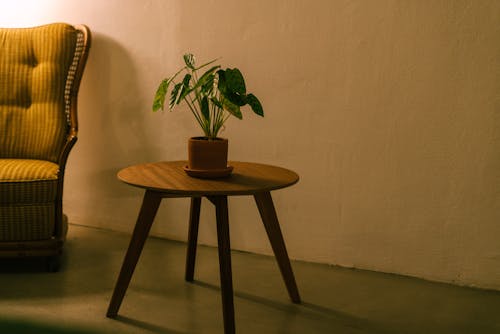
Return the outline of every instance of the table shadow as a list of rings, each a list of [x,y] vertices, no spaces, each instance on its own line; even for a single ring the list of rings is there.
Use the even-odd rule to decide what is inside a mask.
[[[166,334],[186,334],[186,332],[182,332],[174,330],[161,326],[149,323],[129,317],[118,315],[114,320],[121,322],[128,325],[146,330],[147,330],[153,333]]]
[[[234,291],[234,296],[252,302],[281,311],[288,313],[293,316],[299,315],[310,320],[316,320],[330,323],[332,330],[335,329],[334,333],[343,328],[349,328],[356,331],[378,334],[394,334],[401,333],[390,326],[383,323],[377,322],[323,306],[308,302],[303,300],[299,305],[291,302],[285,303],[273,300],[260,296],[238,291]],[[209,289],[220,291],[220,286],[205,282],[195,280],[191,283]]]

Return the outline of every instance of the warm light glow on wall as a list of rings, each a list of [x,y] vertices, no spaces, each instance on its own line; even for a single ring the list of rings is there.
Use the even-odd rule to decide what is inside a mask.
[[[54,14],[54,11],[58,4],[62,3],[61,1],[53,0],[0,0],[0,27],[25,27],[34,26],[47,23],[47,19]]]

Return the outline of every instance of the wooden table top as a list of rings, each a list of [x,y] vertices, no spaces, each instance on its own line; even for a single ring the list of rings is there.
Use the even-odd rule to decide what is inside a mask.
[[[118,179],[130,185],[149,190],[157,191],[168,194],[185,196],[202,195],[252,195],[256,193],[274,190],[290,186],[298,182],[299,177],[294,171],[279,167],[265,164],[231,161],[227,164],[234,167],[232,174],[228,177],[216,179],[205,179],[195,178],[187,175],[183,168],[187,165],[187,161],[170,161],[166,162],[145,163],[131,166],[118,171]]]

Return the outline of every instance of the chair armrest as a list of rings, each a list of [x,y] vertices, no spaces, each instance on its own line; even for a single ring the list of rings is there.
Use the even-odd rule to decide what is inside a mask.
[[[59,156],[58,163],[60,169],[59,171],[60,175],[64,173],[64,171],[69,153],[75,144],[78,138],[77,137],[77,132],[73,129],[72,128],[69,134],[61,152]]]
[[[71,129],[66,141],[60,154],[58,161],[59,168],[58,177],[56,205],[55,233],[56,238],[63,238],[65,233],[64,228],[63,219],[62,204],[63,190],[65,169],[67,160],[69,153],[77,140],[77,132],[75,129]]]

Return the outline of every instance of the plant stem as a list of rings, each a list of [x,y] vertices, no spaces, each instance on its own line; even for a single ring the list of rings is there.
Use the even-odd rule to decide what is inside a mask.
[[[205,127],[204,123],[198,114],[196,110],[193,106],[192,104],[192,100],[190,101],[189,102],[186,98],[185,100],[186,104],[187,104],[197,121],[204,131],[206,135]]]

